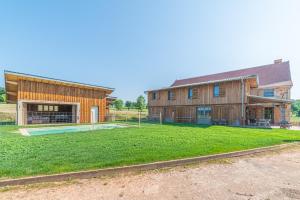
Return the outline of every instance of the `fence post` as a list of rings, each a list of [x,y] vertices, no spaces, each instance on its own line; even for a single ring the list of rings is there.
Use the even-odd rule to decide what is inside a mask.
[[[160,111],[160,123],[162,126],[162,115]]]
[[[127,123],[128,115],[128,111],[126,111],[126,121]]]
[[[139,110],[138,114],[139,112],[139,126],[140,128],[141,119],[141,115]]]

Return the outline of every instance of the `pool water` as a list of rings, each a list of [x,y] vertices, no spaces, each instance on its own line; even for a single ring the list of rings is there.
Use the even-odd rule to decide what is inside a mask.
[[[124,128],[128,127],[128,125],[112,124],[96,124],[94,125],[88,125],[68,126],[63,126],[53,127],[33,128],[24,128],[20,129],[21,134],[26,136],[30,136],[45,135],[52,134],[71,133],[76,132],[89,131],[105,129]]]

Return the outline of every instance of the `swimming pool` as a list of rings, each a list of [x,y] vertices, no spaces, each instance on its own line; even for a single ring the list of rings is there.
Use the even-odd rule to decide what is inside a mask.
[[[112,124],[96,124],[94,125],[88,125],[68,126],[62,126],[52,127],[32,128],[25,128],[19,129],[20,133],[25,136],[30,136],[45,135],[52,134],[71,133],[76,132],[89,131],[105,129],[124,128],[129,127],[128,125]]]

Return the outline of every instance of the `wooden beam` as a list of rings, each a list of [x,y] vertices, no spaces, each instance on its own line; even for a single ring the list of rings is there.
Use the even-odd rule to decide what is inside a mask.
[[[7,100],[6,102],[9,103],[13,103],[14,104],[18,101]]]
[[[7,92],[7,94],[13,96],[17,96],[17,92]]]
[[[18,85],[18,82],[12,81],[11,81],[6,80],[6,83],[13,85]]]

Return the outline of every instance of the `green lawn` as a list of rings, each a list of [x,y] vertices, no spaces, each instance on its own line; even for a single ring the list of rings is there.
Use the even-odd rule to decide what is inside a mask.
[[[218,126],[204,127],[193,125],[182,125],[176,124],[172,125],[142,124],[141,128],[134,127],[130,128],[107,130],[102,130],[87,132],[25,137],[20,135],[17,131],[18,127],[14,126],[4,126],[0,127],[0,178],[8,178],[44,174],[49,174],[82,170],[151,162],[153,161],[166,160],[213,154],[273,145],[288,142],[300,140],[300,131],[281,130],[253,129],[225,127]]]

